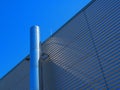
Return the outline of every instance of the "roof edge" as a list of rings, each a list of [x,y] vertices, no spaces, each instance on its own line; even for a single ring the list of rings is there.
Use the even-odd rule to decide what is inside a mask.
[[[0,79],[0,83],[2,79],[3,79],[10,73],[19,66],[22,62],[26,60],[29,61],[29,55],[28,55],[16,65],[14,66],[16,67],[14,67],[1,78]]]
[[[76,17],[79,15],[77,14],[79,14],[83,11],[87,9],[92,3],[96,1],[97,0],[91,0],[88,4],[79,11],[70,19],[64,24],[52,35],[42,43],[42,45],[46,42],[58,32],[64,27],[66,26],[64,25],[66,25]],[[21,61],[19,62],[21,63],[19,63],[8,72],[1,78],[0,77],[0,81],[3,79],[10,73],[15,69],[16,69],[17,65],[18,66],[25,60],[29,61],[29,55],[28,55]]]
[[[48,38],[43,42],[42,41],[42,45],[46,42],[57,33],[64,27],[66,26],[64,25],[66,25],[76,17],[82,12],[87,9],[90,5],[96,1],[97,0],[91,0],[88,4],[79,11],[71,18],[64,24],[59,28],[58,29],[55,33],[54,33]]]

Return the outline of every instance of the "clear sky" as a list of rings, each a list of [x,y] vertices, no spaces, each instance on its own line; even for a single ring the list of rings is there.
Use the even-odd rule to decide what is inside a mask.
[[[59,28],[64,24],[79,11],[89,2],[92,0],[0,0],[0,78],[1,78],[7,73],[20,62],[21,62],[22,59],[29,54],[29,30],[31,26],[36,25],[36,24],[40,26],[41,30],[41,39],[42,43],[44,41]]]

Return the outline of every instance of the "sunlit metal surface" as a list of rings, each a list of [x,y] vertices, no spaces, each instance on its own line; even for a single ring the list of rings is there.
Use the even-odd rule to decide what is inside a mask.
[[[107,90],[115,90],[120,89],[120,30],[119,26],[120,22],[120,10],[119,12],[120,5],[120,1],[118,0],[95,0],[92,4],[83,10],[62,27],[50,38],[42,45],[43,51],[45,53],[49,55],[49,58],[48,58],[42,62],[43,64],[43,84],[44,90],[100,90],[98,89]]]
[[[118,0],[94,0],[94,1],[82,10],[76,15],[53,35],[47,40],[42,44],[42,51],[43,53],[41,58],[42,76],[42,89],[45,90],[101,90],[119,90],[120,88],[120,27],[120,18],[120,14],[119,10],[120,6],[120,1]],[[18,66],[5,77],[1,80],[0,85],[0,90],[29,90],[29,85],[27,80],[29,80],[29,74],[25,75],[30,67],[27,67],[27,70],[25,66],[29,66],[29,61],[30,60],[26,61],[25,61]]]
[[[39,45],[39,40],[40,42],[39,37],[39,26],[33,26],[32,28],[31,26],[30,35],[30,90],[40,90],[39,87],[39,64],[40,52],[39,48],[40,50]]]

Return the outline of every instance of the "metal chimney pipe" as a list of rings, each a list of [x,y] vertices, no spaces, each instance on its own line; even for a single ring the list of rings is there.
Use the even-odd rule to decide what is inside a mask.
[[[40,53],[39,40],[40,42],[39,31],[40,30],[39,26],[35,25],[36,26],[31,27],[30,32],[30,90],[40,90],[39,87],[39,65]]]

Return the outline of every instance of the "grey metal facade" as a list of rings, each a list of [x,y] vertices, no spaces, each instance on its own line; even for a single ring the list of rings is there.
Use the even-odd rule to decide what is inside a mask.
[[[102,89],[108,90],[109,89],[114,89],[114,90],[118,88],[120,89],[120,1],[118,0],[96,0],[89,6],[83,10],[79,13],[66,24],[56,33],[43,44],[42,49],[43,47],[43,52],[48,54],[49,55],[49,59],[43,62],[43,72],[44,70],[43,77],[43,86],[45,90],[80,90],[78,89],[85,90],[91,89],[95,90]]]
[[[30,76],[29,77],[30,73],[30,68],[29,61],[26,60],[26,58],[20,63],[11,71],[5,76],[0,80],[0,90],[29,90],[30,84],[29,85],[30,82],[30,78],[29,80]]]
[[[41,71],[42,84],[41,86],[43,90],[115,90],[120,89],[120,1],[118,0],[93,0],[90,4],[83,9],[62,27],[53,35],[47,40],[42,44],[42,52],[48,56],[47,58],[45,57],[41,58],[41,66],[42,64]],[[0,83],[0,90],[9,90],[8,88],[2,89],[4,86],[11,86],[11,90],[29,90],[29,84],[28,86],[29,78],[29,74],[27,78],[22,81],[18,80],[20,84],[18,89],[15,88],[15,84],[11,85],[9,81],[12,80],[12,77],[8,79],[2,79]],[[21,70],[19,72],[24,74],[29,71],[24,72]],[[15,78],[20,77],[17,75],[13,77]],[[29,65],[29,61],[27,61],[27,65]],[[9,77],[9,73],[8,75],[4,78]],[[27,85],[23,88],[22,86]],[[15,70],[11,72],[12,74]],[[21,67],[22,69],[22,66],[18,66]],[[13,83],[16,81],[12,82]]]

